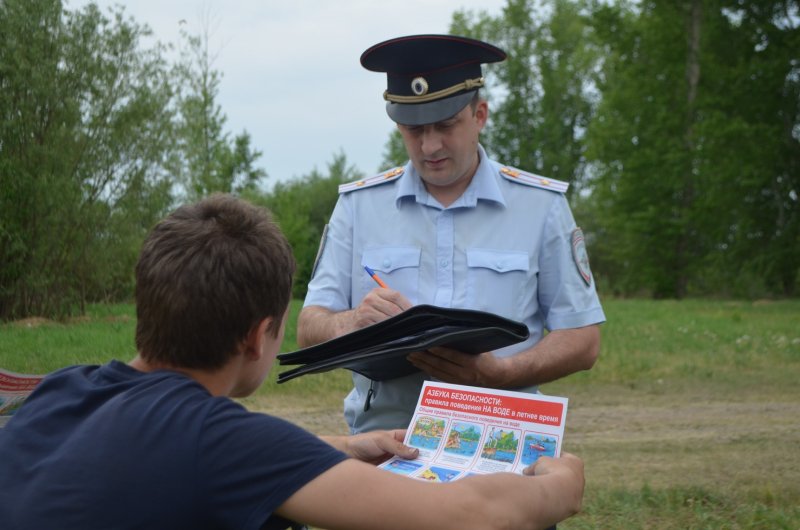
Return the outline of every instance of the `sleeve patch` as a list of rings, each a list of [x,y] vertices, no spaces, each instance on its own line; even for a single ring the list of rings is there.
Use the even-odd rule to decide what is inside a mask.
[[[588,287],[592,282],[592,276],[589,263],[588,253],[586,249],[584,236],[581,228],[575,228],[572,233],[572,237],[571,238],[573,259],[580,275]]]
[[[316,271],[325,248],[329,226],[329,224],[326,224],[323,229],[318,249],[312,268],[310,279],[314,278]]]

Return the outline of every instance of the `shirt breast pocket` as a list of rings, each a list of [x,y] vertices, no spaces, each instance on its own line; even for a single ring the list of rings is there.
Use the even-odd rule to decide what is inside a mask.
[[[419,273],[421,254],[420,247],[404,246],[402,247],[382,247],[366,249],[362,252],[361,266],[367,266],[374,270],[391,289],[398,291],[408,298],[414,304],[418,303]],[[362,292],[359,300],[378,284],[365,272],[360,283]]]
[[[526,252],[488,249],[468,249],[466,253],[467,259],[467,301],[471,308],[499,314],[508,318],[521,319],[528,285],[528,273],[530,269],[530,258]]]

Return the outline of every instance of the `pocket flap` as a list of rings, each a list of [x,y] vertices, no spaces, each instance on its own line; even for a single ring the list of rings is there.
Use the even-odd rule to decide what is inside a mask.
[[[382,247],[378,248],[365,249],[362,255],[361,266],[368,266],[373,269],[382,272],[389,273],[395,270],[408,267],[419,267],[421,255],[421,249],[417,247]]]
[[[527,253],[515,251],[507,251],[480,249],[467,249],[467,265],[472,268],[486,268],[501,273],[512,271],[529,271],[529,259]]]

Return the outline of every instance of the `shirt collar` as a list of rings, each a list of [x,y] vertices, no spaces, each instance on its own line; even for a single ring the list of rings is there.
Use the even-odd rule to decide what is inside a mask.
[[[497,181],[497,169],[494,162],[489,159],[483,147],[479,143],[478,148],[480,161],[474,177],[465,191],[450,207],[476,207],[478,200],[494,201],[505,207],[506,203]],[[413,197],[419,203],[433,205],[435,201],[426,190],[420,177],[411,161],[409,161],[404,168],[404,174],[399,178],[396,195],[397,206],[406,197]]]

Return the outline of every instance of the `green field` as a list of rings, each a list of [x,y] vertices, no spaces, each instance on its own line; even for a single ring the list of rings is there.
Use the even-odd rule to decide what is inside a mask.
[[[543,387],[544,392],[570,398],[564,449],[580,455],[586,463],[587,486],[583,513],[559,525],[560,529],[606,528],[699,529],[799,529],[800,521],[800,301],[753,301],[686,300],[682,301],[606,300],[604,306],[609,321],[603,327],[602,357],[592,370]],[[0,325],[0,367],[23,373],[41,373],[72,363],[101,363],[111,358],[128,359],[134,355],[133,337],[135,321],[132,305],[93,306],[85,318],[62,324],[33,319]],[[318,433],[344,433],[340,401],[349,388],[349,374],[342,370],[300,378],[278,386],[273,380],[282,367],[276,367],[269,382],[244,404],[253,409],[282,415]],[[294,304],[284,351],[295,349],[293,325],[299,304]]]

